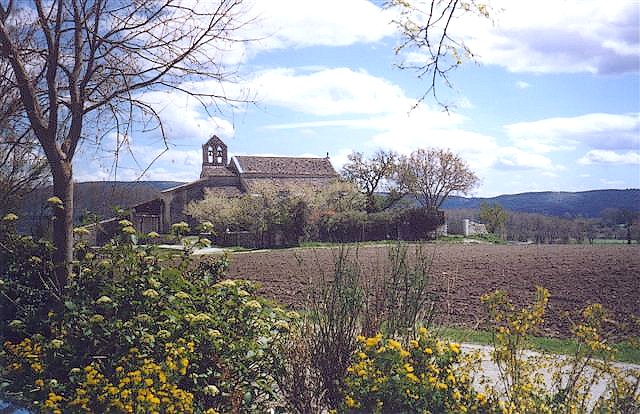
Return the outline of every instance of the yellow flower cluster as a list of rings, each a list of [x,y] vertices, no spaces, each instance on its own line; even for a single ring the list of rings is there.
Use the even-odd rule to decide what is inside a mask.
[[[346,391],[343,403],[346,410],[362,410],[375,413],[389,410],[403,412],[460,412],[477,411],[488,403],[487,395],[475,393],[472,387],[471,380],[460,368],[461,352],[459,344],[440,341],[431,336],[426,329],[421,328],[417,339],[410,340],[406,346],[394,338],[386,338],[380,333],[368,338],[361,336],[357,338],[360,350],[355,354],[353,363],[347,368]]]
[[[34,342],[30,338],[26,338],[16,344],[9,341],[4,342],[4,347],[6,350],[11,361],[7,366],[9,371],[18,371],[26,367],[30,368],[33,373],[37,374],[41,374],[44,369],[42,363],[42,348],[41,344]]]
[[[127,371],[122,365],[116,367],[113,382],[107,379],[94,363],[84,368],[85,378],[76,389],[74,399],[70,401],[69,406],[88,412],[106,411],[114,409],[120,412],[129,413],[139,412],[154,413],[192,413],[194,398],[192,394],[178,387],[176,383],[179,378],[170,368],[166,368],[150,359],[140,357],[137,349],[131,348],[129,357],[122,360],[123,365],[141,364]],[[186,373],[188,362],[181,362],[177,371]]]
[[[165,363],[168,369],[172,372],[177,372],[181,375],[186,375],[186,372],[189,365],[189,360],[187,357],[187,353],[193,353],[195,349],[195,344],[192,342],[187,342],[181,338],[177,342],[177,344],[172,342],[165,344],[165,353],[166,351]]]
[[[360,403],[350,396],[348,394],[345,398],[345,403],[348,408],[356,408],[360,407]]]
[[[59,403],[64,399],[60,396],[52,392],[48,393],[48,398],[44,401],[43,406],[49,411],[50,411],[54,414],[61,414],[62,412],[61,407]]]
[[[598,304],[589,305],[582,313],[584,322],[574,326],[573,332],[579,345],[574,354],[563,359],[544,356],[522,356],[527,336],[535,331],[542,324],[550,292],[540,286],[536,291],[536,298],[532,305],[517,309],[509,300],[505,292],[499,291],[483,296],[482,300],[486,305],[494,327],[494,350],[492,357],[502,375],[500,387],[488,389],[489,399],[495,401],[495,411],[504,414],[565,413],[570,414],[586,412],[637,412],[640,401],[637,391],[640,375],[626,372],[620,382],[616,383],[616,368],[610,365],[612,349],[603,336],[603,326],[608,317],[603,307]],[[604,379],[615,382],[596,403],[595,407],[585,412],[584,403],[589,400],[589,393],[593,384]],[[552,381],[547,380],[542,372],[550,374]]]

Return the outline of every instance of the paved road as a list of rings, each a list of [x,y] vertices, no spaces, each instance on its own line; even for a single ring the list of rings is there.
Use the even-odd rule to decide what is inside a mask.
[[[500,375],[496,365],[491,359],[491,355],[492,347],[482,345],[470,344],[462,344],[461,348],[463,352],[471,352],[480,351],[482,360],[481,364],[482,372],[489,382],[495,386],[500,383],[499,379]],[[594,404],[597,400],[606,390],[607,378],[603,378],[592,386],[591,391],[591,404]],[[617,362],[612,364],[617,368],[630,373],[635,370],[636,373],[640,373],[640,365]],[[552,383],[551,373],[547,371],[541,371],[550,387]],[[539,352],[525,351],[525,357],[538,357],[543,356]],[[562,359],[567,359],[564,355],[553,356]],[[476,386],[480,386],[478,380]]]

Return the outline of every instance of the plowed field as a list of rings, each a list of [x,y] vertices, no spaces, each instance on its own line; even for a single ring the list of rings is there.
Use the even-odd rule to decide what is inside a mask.
[[[545,287],[552,293],[544,327],[545,333],[555,336],[566,336],[569,332],[570,323],[564,315],[567,311],[574,314],[589,303],[601,303],[612,312],[616,321],[631,322],[632,316],[640,317],[640,247],[623,245],[541,245],[511,246],[467,244],[428,244],[423,246],[423,251],[433,258],[430,272],[433,277],[430,289],[441,296],[438,323],[471,327],[482,326],[485,315],[480,299],[482,294],[498,289],[506,290],[515,303],[524,304],[531,302],[536,285]],[[310,283],[322,277],[330,277],[337,249],[323,248],[319,249],[297,249],[233,254],[231,262],[230,277],[259,281],[263,295],[295,308],[303,307],[308,296]],[[363,275],[376,273],[374,268],[380,268],[387,255],[387,246],[372,246],[358,248],[357,256],[363,267]],[[640,336],[638,327],[626,329]]]

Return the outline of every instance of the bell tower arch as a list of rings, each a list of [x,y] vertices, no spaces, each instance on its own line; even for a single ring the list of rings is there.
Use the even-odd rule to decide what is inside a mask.
[[[203,162],[202,164],[203,168],[207,166],[219,166],[226,167],[228,162],[227,149],[227,145],[218,137],[214,135],[202,146]]]

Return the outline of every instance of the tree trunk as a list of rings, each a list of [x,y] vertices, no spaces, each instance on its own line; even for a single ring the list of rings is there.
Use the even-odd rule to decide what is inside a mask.
[[[68,277],[71,272],[71,263],[73,259],[73,194],[74,186],[72,178],[72,167],[70,162],[62,161],[60,165],[56,165],[52,170],[53,174],[53,194],[62,201],[61,205],[53,206],[54,211],[53,230],[54,255],[55,271],[59,289],[64,288]]]

